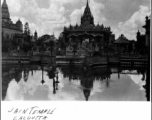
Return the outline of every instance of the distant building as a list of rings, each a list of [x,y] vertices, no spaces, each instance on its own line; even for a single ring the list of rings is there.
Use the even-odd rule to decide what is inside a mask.
[[[34,33],[34,36],[31,36],[31,43],[32,47],[36,47],[36,43],[38,39],[38,34],[36,30]]]
[[[23,25],[21,21],[19,19],[15,24],[11,21],[10,16],[8,6],[6,2],[6,0],[4,0],[2,6],[2,30],[4,38],[4,39],[8,40],[6,39],[13,39],[13,36],[16,34],[22,34],[23,32]]]
[[[138,29],[137,35],[136,39],[137,37],[137,43],[142,45],[143,47],[146,46],[146,36],[145,35],[141,35],[140,31]]]
[[[51,35],[46,35],[48,34],[44,35],[38,38],[37,43],[38,41],[39,47],[40,49],[38,50],[43,51],[41,50],[46,51],[54,52],[51,54],[55,54],[56,48],[56,44],[57,40],[55,36],[53,35],[55,34]]]
[[[70,25],[69,27],[64,27],[63,36],[63,40],[66,46],[66,54],[69,55],[75,54],[78,55],[82,55],[83,52],[85,54],[86,49],[90,52],[98,51],[102,49],[104,49],[104,47],[109,45],[110,43],[114,41],[114,37],[116,37],[112,34],[111,29],[110,27],[106,27],[102,24],[103,25],[95,25],[94,22],[94,18],[91,12],[89,5],[88,0],[85,8],[84,13],[81,17],[81,23],[80,25],[76,24],[75,26]],[[71,53],[75,51],[77,53]]]
[[[17,40],[22,41],[21,38],[22,40],[22,36],[19,36],[23,34],[23,25],[21,21],[19,19],[15,24],[11,21],[10,16],[10,15],[7,3],[6,4],[6,0],[4,0],[2,6],[2,51],[8,52],[10,50],[8,50],[10,47],[10,43],[14,38],[15,37],[17,36]]]
[[[146,45],[147,47],[150,46],[150,17],[146,16],[146,18],[145,25],[142,27],[146,29],[146,34],[145,32],[146,40]]]
[[[138,53],[137,48],[137,41],[133,40],[129,40],[129,44],[128,53],[130,54],[131,53],[135,54]]]
[[[37,42],[38,38],[38,34],[36,30],[35,29],[34,38]]]
[[[114,41],[115,48],[120,52],[124,52],[122,53],[127,52],[128,52],[129,48],[129,44],[130,44],[129,40],[122,34],[121,34],[118,39]]]
[[[140,53],[145,53],[146,49],[149,48],[150,48],[150,19],[147,15],[146,18],[145,25],[142,27],[146,29],[146,30],[145,34],[142,35],[139,30],[138,30],[136,38],[137,38],[137,48]]]
[[[145,35],[141,35],[140,31],[138,29],[137,35],[136,39],[137,37],[137,49],[138,53],[142,53],[145,52],[146,44],[146,36]]]

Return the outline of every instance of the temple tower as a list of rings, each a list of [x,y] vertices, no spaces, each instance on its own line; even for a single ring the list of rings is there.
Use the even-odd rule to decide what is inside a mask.
[[[8,21],[10,20],[10,16],[8,6],[6,2],[6,0],[4,0],[2,6],[2,20],[7,22]]]
[[[87,1],[87,2],[85,10],[83,16],[81,16],[81,24],[94,24],[94,19],[89,6],[88,0]]]
[[[137,35],[136,39],[137,37],[137,42],[139,42],[140,35],[141,35],[139,30],[138,30]]]
[[[36,30],[35,29],[34,38],[36,41],[38,39],[38,35]]]

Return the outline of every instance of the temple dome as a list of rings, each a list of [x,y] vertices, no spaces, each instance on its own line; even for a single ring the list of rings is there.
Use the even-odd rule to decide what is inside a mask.
[[[22,25],[22,21],[21,23],[20,19],[15,23],[18,25]]]

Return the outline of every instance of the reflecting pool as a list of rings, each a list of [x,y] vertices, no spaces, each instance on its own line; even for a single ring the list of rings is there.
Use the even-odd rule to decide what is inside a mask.
[[[104,66],[99,68],[95,68],[87,70],[79,66],[62,66],[54,68],[48,66],[42,65],[44,66],[36,65],[9,65],[5,66],[2,66],[2,100],[7,101],[21,100],[22,101],[34,100],[53,101],[147,101],[149,98],[149,89],[147,89],[147,84],[149,80],[148,72],[146,68],[135,68]]]

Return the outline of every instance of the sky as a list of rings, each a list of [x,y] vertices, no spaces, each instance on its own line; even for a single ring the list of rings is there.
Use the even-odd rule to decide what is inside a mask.
[[[25,24],[25,22],[28,22],[31,30],[32,35],[35,31],[35,29],[38,33],[39,37],[45,34],[47,34],[51,35],[54,33],[57,38],[63,30],[64,25],[65,26],[69,26],[70,24],[75,25],[76,23],[80,24],[80,18],[84,11],[86,4],[87,0],[6,0],[8,5],[11,18],[14,23],[19,19]],[[104,26],[110,26],[112,31],[115,36],[116,40],[121,34],[123,34],[130,40],[136,40],[136,34],[138,30],[144,34],[145,30],[141,27],[145,24],[145,17],[146,15],[150,15],[151,11],[150,6],[150,0],[89,0],[89,4],[93,15],[95,24],[104,24]],[[2,5],[3,0],[1,2]]]

